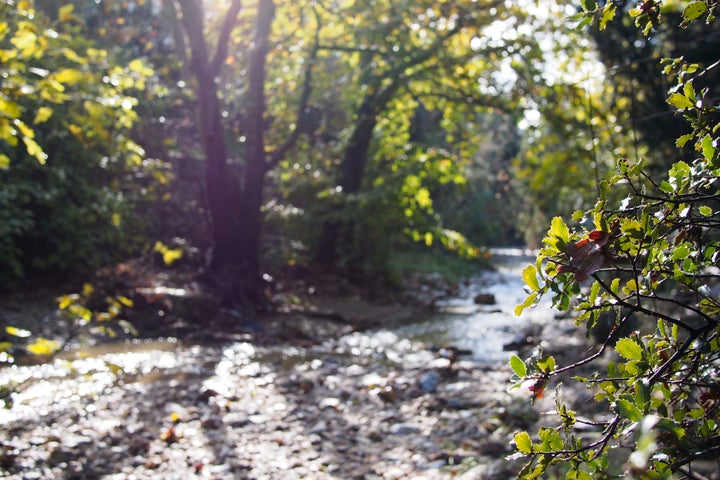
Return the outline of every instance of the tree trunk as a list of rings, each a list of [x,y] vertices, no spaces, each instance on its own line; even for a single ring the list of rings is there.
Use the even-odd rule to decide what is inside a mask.
[[[266,73],[265,66],[268,49],[268,42],[275,11],[273,0],[259,0],[253,46],[249,56],[247,106],[249,122],[247,130],[247,146],[241,202],[241,211],[244,227],[236,239],[236,249],[240,266],[247,275],[259,279],[260,271],[261,240],[263,219],[261,209],[263,201],[263,192],[266,174],[269,168],[264,139],[265,121],[265,94],[264,89]]]
[[[360,193],[365,172],[369,159],[369,152],[374,129],[377,124],[379,112],[383,110],[395,91],[398,83],[393,83],[379,94],[366,96],[358,110],[358,121],[345,149],[341,166],[338,184],[342,189],[343,195]],[[339,258],[339,245],[352,245],[354,222],[351,218],[349,221],[334,220],[324,223],[322,229],[315,253],[315,261],[324,265],[335,265]]]
[[[227,163],[228,152],[224,141],[222,120],[215,81],[221,63],[217,60],[226,54],[226,38],[235,23],[240,7],[239,0],[235,0],[229,9],[214,59],[210,60],[203,30],[203,22],[204,14],[201,3],[196,0],[181,0],[180,5],[191,51],[191,66],[197,80],[197,97],[199,113],[199,129],[206,158],[206,187],[209,210],[212,216],[214,248],[210,266],[210,270],[217,271],[225,265],[237,263],[239,259],[234,243],[241,231],[234,204],[237,186],[232,182],[228,174]]]

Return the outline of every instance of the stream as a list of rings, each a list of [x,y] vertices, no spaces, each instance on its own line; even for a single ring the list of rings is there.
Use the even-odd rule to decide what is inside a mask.
[[[437,304],[440,311],[419,322],[348,334],[310,346],[282,345],[260,346],[243,339],[228,344],[186,345],[173,339],[133,342],[91,350],[76,359],[60,359],[41,365],[0,368],[0,386],[21,386],[3,400],[10,408],[0,409],[0,474],[7,473],[7,478],[268,478],[454,478],[463,460],[485,455],[489,457],[484,467],[500,471],[511,467],[501,461],[509,450],[508,408],[508,351],[503,346],[522,337],[529,324],[553,317],[549,308],[542,305],[515,318],[513,309],[524,297],[520,272],[533,258],[519,249],[495,250],[498,270],[483,273],[462,287],[458,296]],[[427,346],[447,345],[469,351],[455,365]],[[473,298],[480,293],[492,294],[496,301],[493,305],[476,305]],[[523,401],[518,416],[524,418],[530,412]],[[490,420],[504,414],[502,425]]]
[[[529,251],[517,248],[496,248],[492,250],[497,271],[485,271],[463,286],[458,296],[440,303],[439,312],[418,323],[400,327],[394,330],[400,338],[409,338],[436,345],[448,344],[472,352],[470,359],[481,365],[489,365],[507,361],[512,353],[504,348],[512,342],[523,341],[521,337],[530,325],[553,319],[553,311],[546,301],[532,309],[526,309],[520,317],[515,316],[514,307],[525,299],[526,295],[521,275],[522,270],[529,264],[534,262],[534,258]],[[495,304],[478,306],[474,301],[476,295],[489,292],[495,299]]]

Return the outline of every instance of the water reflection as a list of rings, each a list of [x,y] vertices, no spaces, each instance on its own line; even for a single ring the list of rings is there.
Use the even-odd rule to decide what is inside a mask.
[[[526,309],[520,317],[515,316],[514,311],[515,306],[523,301],[526,295],[521,275],[523,268],[535,260],[532,252],[520,249],[505,248],[492,250],[496,261],[497,271],[483,272],[463,286],[459,295],[438,305],[441,311],[416,324],[404,325],[392,330],[400,337],[435,345],[451,344],[462,349],[473,351],[471,359],[480,364],[492,364],[506,361],[512,353],[504,350],[503,346],[512,341],[530,322],[548,320],[554,316],[549,304],[543,303],[532,309]],[[474,298],[481,293],[488,293],[494,295],[496,301],[494,305],[479,306],[474,303]]]

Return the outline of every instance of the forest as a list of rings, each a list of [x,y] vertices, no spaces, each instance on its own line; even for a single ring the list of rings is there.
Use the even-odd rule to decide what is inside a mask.
[[[712,0],[297,0],[3,0],[0,6],[0,368],[0,470],[5,478],[74,478],[424,479],[559,478],[718,479],[720,470],[720,95],[719,2]]]

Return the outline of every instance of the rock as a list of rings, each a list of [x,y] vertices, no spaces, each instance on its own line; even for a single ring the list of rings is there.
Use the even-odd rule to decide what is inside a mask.
[[[397,423],[390,426],[389,433],[393,435],[415,435],[420,433],[420,429],[417,425],[410,423]]]
[[[419,383],[420,387],[424,392],[428,393],[432,393],[436,392],[440,380],[440,376],[438,372],[433,370],[427,372],[420,378]]]
[[[474,298],[474,303],[480,305],[492,305],[496,304],[496,300],[494,295],[490,293],[478,293]]]

